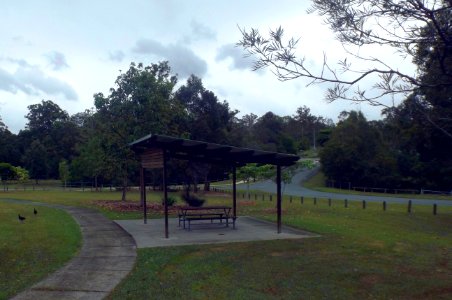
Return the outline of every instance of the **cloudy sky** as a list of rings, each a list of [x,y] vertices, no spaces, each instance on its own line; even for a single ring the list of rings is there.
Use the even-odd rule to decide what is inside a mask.
[[[344,58],[341,47],[318,16],[306,13],[310,1],[273,1],[251,0],[246,1],[174,0],[159,1],[155,0],[102,1],[74,0],[61,1],[53,0],[21,1],[3,1],[0,5],[1,17],[0,24],[0,116],[11,131],[16,133],[26,125],[27,106],[49,98],[71,114],[93,107],[93,94],[99,92],[107,94],[121,70],[127,70],[131,62],[155,63],[167,59],[182,84],[191,73],[201,77],[206,88],[213,91],[221,100],[227,100],[231,108],[239,110],[241,115],[251,113],[261,115],[270,110],[280,115],[293,115],[299,106],[307,105],[313,114],[336,119],[341,110],[360,109],[370,119],[379,118],[379,110],[362,104],[358,106],[345,102],[328,104],[322,99],[326,86],[318,85],[306,87],[308,82],[300,79],[286,82],[279,82],[269,70],[252,72],[250,59],[244,58],[242,50],[234,45],[242,38],[238,28],[257,28],[264,32],[282,25],[288,36],[300,37],[300,54],[306,56],[312,66],[321,66],[324,50],[331,60]]]

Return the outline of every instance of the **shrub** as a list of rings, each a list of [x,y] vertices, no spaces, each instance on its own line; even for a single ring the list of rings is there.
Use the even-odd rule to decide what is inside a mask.
[[[200,198],[194,195],[189,194],[188,192],[184,192],[182,195],[182,199],[190,206],[197,207],[199,207],[203,205],[205,201],[205,199]]]
[[[177,199],[173,196],[167,196],[167,202],[168,206],[173,206],[177,201]],[[162,197],[162,205],[164,205],[164,200]]]

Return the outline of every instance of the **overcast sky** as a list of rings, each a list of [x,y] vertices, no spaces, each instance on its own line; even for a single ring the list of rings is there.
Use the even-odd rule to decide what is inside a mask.
[[[20,1],[2,1],[0,6],[0,116],[11,131],[16,133],[25,127],[26,122],[27,106],[49,98],[71,114],[93,107],[93,94],[99,92],[107,95],[120,71],[127,70],[131,62],[156,63],[163,60],[168,60],[173,71],[178,74],[179,82],[183,84],[190,73],[202,78],[205,87],[215,93],[219,99],[228,101],[231,108],[239,110],[241,115],[251,113],[261,116],[268,111],[281,115],[293,115],[298,107],[305,105],[309,107],[312,113],[336,120],[342,110],[360,109],[370,119],[380,118],[380,110],[362,104],[358,106],[344,101],[328,104],[323,99],[326,86],[321,85],[305,86],[308,82],[300,79],[286,82],[279,82],[270,71],[252,72],[250,59],[243,58],[243,51],[235,46],[242,36],[237,26],[248,28],[254,27],[266,32],[281,25],[286,29],[287,36],[301,37],[300,48],[312,66],[320,66],[324,50],[331,60],[344,57],[340,45],[329,30],[316,15],[306,13],[310,1],[264,1],[260,0],[244,1],[203,1],[147,0],[111,1],[59,0]]]

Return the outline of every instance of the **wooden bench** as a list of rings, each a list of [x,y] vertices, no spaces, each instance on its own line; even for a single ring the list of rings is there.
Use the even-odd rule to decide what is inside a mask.
[[[232,219],[235,228],[235,222],[234,218],[230,215],[231,208],[224,206],[208,206],[204,207],[181,207],[179,211],[179,228],[183,222],[183,228],[186,229],[191,230],[191,226],[193,222],[210,220],[213,225],[215,220],[219,220],[219,224],[223,224],[224,220],[226,227],[229,227],[229,219]],[[203,222],[198,223],[201,224],[207,224],[209,223]],[[187,229],[186,223],[188,223],[188,227]]]

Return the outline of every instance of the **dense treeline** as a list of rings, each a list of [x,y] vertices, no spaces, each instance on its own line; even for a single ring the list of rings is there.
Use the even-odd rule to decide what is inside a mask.
[[[136,184],[138,168],[136,157],[127,144],[150,133],[167,135],[205,141],[287,153],[296,153],[324,142],[325,133],[334,125],[331,120],[312,115],[308,107],[300,107],[294,115],[282,117],[269,112],[260,117],[252,113],[238,118],[238,111],[231,109],[226,101],[220,101],[214,93],[204,87],[201,79],[191,75],[185,83],[176,89],[177,77],[173,75],[167,62],[162,62],[148,66],[132,63],[127,71],[118,76],[108,95],[100,93],[94,95],[94,109],[70,115],[49,99],[28,107],[27,126],[16,135],[10,132],[5,124],[0,123],[0,162],[5,162],[15,166],[21,166],[28,170],[30,177],[36,180],[54,178],[65,180],[91,180],[95,185],[105,182],[115,182],[126,187],[131,179]],[[180,169],[170,174],[172,180],[183,181],[188,177],[198,177],[198,181],[206,181],[207,176],[221,178],[225,176],[225,170],[219,167],[183,162],[173,162],[177,164],[186,164],[182,167],[189,174],[181,174]],[[161,181],[157,172],[148,178],[157,182]]]
[[[214,92],[205,88],[200,78],[192,76],[182,85],[176,89],[177,77],[173,75],[167,61],[148,66],[132,63],[128,71],[118,76],[108,95],[100,93],[94,95],[94,108],[70,116],[55,103],[47,99],[29,106],[28,123],[17,135],[10,132],[0,118],[0,160],[3,180],[25,178],[23,169],[28,170],[29,176],[37,181],[41,179],[58,178],[65,180],[88,180],[97,185],[103,182],[113,182],[124,186],[137,181],[138,164],[135,156],[128,146],[129,143],[147,134],[152,133],[287,153],[299,153],[304,150],[321,147],[320,156],[324,172],[328,179],[359,186],[393,188],[419,188],[450,190],[452,186],[452,127],[450,120],[452,115],[452,85],[435,86],[434,83],[440,75],[436,70],[452,64],[449,59],[440,67],[430,60],[435,51],[420,48],[416,60],[422,73],[423,87],[415,90],[398,106],[384,109],[382,121],[368,121],[360,111],[342,112],[336,125],[330,119],[312,115],[309,108],[302,106],[291,116],[280,116],[269,112],[260,117],[251,113],[238,118],[238,111],[231,109],[226,101],[220,101]],[[228,170],[221,167],[185,162],[173,162],[175,171],[170,171],[170,178],[175,181],[192,183],[209,182],[209,178],[222,178]],[[154,172],[148,179],[156,184],[161,184],[160,172]]]
[[[452,33],[450,23],[450,9],[439,10],[431,22],[427,22],[417,34],[418,40],[413,51],[413,61],[418,67],[418,84],[400,105],[383,110],[384,120],[377,122],[367,122],[361,113],[350,113],[334,130],[321,156],[325,172],[329,179],[352,182],[353,186],[360,185],[376,187],[418,188],[452,190]]]

